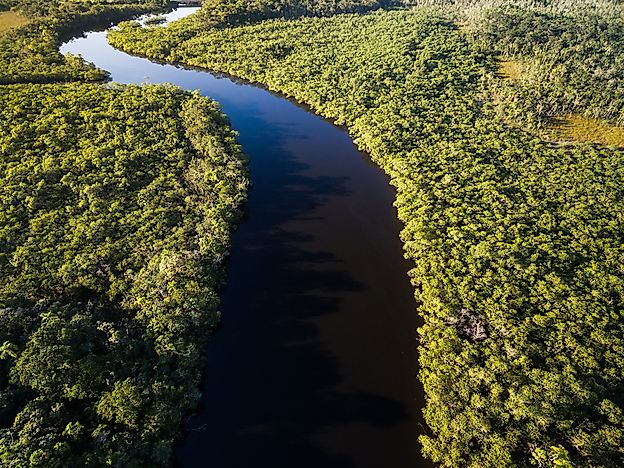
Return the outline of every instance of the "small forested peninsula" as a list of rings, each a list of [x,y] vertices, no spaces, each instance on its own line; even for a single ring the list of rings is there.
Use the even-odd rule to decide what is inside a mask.
[[[196,406],[205,343],[219,320],[217,292],[223,282],[223,265],[229,249],[230,230],[239,218],[248,185],[246,163],[227,118],[214,101],[170,86],[128,86],[87,83],[107,79],[107,74],[75,57],[58,54],[60,38],[84,27],[161,8],[153,3],[44,2],[24,1],[14,6],[0,35],[0,189],[0,463],[1,467],[166,466],[171,463],[173,441],[178,437],[183,416]]]
[[[396,206],[404,227],[405,254],[415,263],[411,273],[424,323],[420,331],[420,375],[426,394],[425,417],[428,427],[420,442],[427,457],[443,466],[622,466],[624,462],[624,320],[622,315],[624,291],[624,153],[621,148],[579,142],[564,144],[541,133],[543,127],[568,114],[600,118],[617,129],[621,121],[623,9],[617,2],[466,2],[421,2],[425,5],[339,15],[302,9],[300,15],[283,10],[283,3],[275,0],[248,12],[248,2],[207,1],[199,14],[162,28],[126,23],[108,35],[114,45],[132,53],[218,71],[263,84],[311,106],[314,111],[347,126],[355,141],[390,175],[397,190]],[[522,74],[511,79],[498,69],[506,59],[522,66]],[[297,9],[303,2],[287,2]]]
[[[239,148],[222,112],[209,100],[168,87],[105,87],[84,84],[11,86],[0,90],[0,275],[3,279],[0,289],[0,419],[5,427],[0,434],[0,463],[4,466],[134,466],[137,462],[160,465],[169,462],[171,445],[183,415],[194,406],[200,375],[202,349],[211,328],[219,321],[216,289],[222,281],[222,263],[228,249],[230,227],[245,196],[246,177]]]

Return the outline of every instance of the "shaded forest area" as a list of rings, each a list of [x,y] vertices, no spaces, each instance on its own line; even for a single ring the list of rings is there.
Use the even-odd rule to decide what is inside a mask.
[[[246,164],[228,120],[214,101],[169,86],[108,86],[85,82],[107,80],[107,74],[75,57],[59,55],[59,42],[88,27],[163,8],[155,3],[24,1],[11,6],[28,22],[0,33],[0,169],[0,447],[0,465],[18,467],[113,466],[167,466],[184,416],[196,405],[205,343],[219,320],[217,291],[223,282],[223,263],[228,254],[230,230],[240,216],[247,186]]]
[[[536,137],[535,129],[560,113],[575,112],[617,121],[623,112],[618,99],[622,84],[616,68],[622,63],[620,4],[587,2],[480,2],[432,2],[409,8],[381,10],[367,14],[260,21],[236,20],[233,26],[216,28],[204,19],[210,10],[162,28],[142,28],[131,22],[108,34],[112,44],[129,52],[227,73],[264,85],[309,105],[318,113],[346,125],[356,141],[389,174],[398,191],[396,205],[405,227],[402,234],[406,255],[415,263],[411,275],[425,324],[420,330],[421,379],[428,399],[424,412],[429,428],[421,440],[425,455],[443,466],[621,466],[624,462],[624,367],[624,321],[622,317],[624,290],[624,166],[622,149],[586,144],[560,146]],[[501,55],[523,60],[530,70],[526,78],[513,83],[496,75]]]

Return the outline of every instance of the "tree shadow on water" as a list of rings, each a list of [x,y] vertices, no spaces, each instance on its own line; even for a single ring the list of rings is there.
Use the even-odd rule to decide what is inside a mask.
[[[318,240],[315,231],[323,220],[318,209],[337,198],[350,196],[345,175],[317,174],[312,166],[314,162],[292,149],[303,145],[310,154],[310,145],[321,144],[323,135],[308,136],[289,126],[282,126],[251,116],[239,125],[241,140],[249,157],[254,186],[250,194],[246,218],[233,235],[232,253],[228,268],[228,283],[222,294],[223,326],[212,338],[208,348],[202,401],[197,413],[186,423],[187,432],[176,453],[176,465],[184,467],[205,466],[247,468],[314,467],[356,467],[356,462],[341,450],[340,441],[321,444],[318,437],[326,430],[356,424],[387,428],[401,423],[409,417],[403,403],[350,386],[344,389],[337,351],[330,346],[317,321],[343,312],[345,295],[364,293],[370,286],[359,280],[356,271],[351,271],[340,256],[340,245]],[[332,229],[340,230],[340,220],[332,219]]]

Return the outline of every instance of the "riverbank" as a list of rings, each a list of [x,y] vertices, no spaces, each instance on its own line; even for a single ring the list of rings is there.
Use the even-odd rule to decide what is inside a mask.
[[[346,125],[354,138],[390,176],[397,189],[398,216],[406,225],[401,235],[407,255],[416,265],[410,274],[421,303],[418,311],[426,322],[420,329],[420,374],[426,394],[425,416],[430,430],[421,438],[426,456],[446,466],[493,466],[538,463],[548,459],[607,465],[621,456],[619,408],[621,353],[610,354],[611,343],[621,343],[622,322],[617,312],[621,306],[622,204],[622,150],[587,143],[560,147],[505,124],[493,111],[489,86],[496,81],[496,51],[483,48],[453,23],[454,16],[445,9],[417,8],[360,15],[268,21],[234,27],[204,28],[200,19],[189,18],[164,29],[141,29],[128,24],[109,35],[112,43],[130,52],[225,72],[269,87],[310,105],[319,114]],[[527,20],[518,31],[510,31],[514,46],[526,51],[537,46],[518,33],[532,20],[550,33],[553,50],[574,37],[574,21],[567,16],[550,25],[547,15],[515,8],[505,19],[521,17]],[[536,96],[513,87],[506,112],[524,108]],[[595,18],[589,5],[579,17],[590,16],[593,21],[581,22],[589,38],[611,17]],[[603,87],[583,87],[583,93],[609,103]],[[561,24],[566,26],[566,40],[557,40]],[[507,28],[492,29],[504,37]],[[606,32],[597,44],[608,44]],[[605,410],[616,419],[607,421]],[[572,47],[570,63],[576,64]]]
[[[402,257],[398,220],[392,206],[394,194],[385,175],[357,150],[346,132],[284,99],[259,88],[200,71],[158,64],[114,50],[107,42],[104,34],[94,33],[65,45],[63,51],[77,53],[109,71],[115,82],[172,82],[186,89],[196,89],[220,102],[236,129],[245,153],[249,156],[253,186],[248,200],[247,219],[234,234],[227,286],[222,295],[223,326],[209,344],[204,392],[199,413],[187,423],[188,434],[177,455],[182,466],[195,466],[210,452],[214,464],[221,466],[291,466],[294,461],[303,467],[334,466],[425,466],[415,442],[422,431],[419,421],[422,399],[417,380],[416,331],[418,318],[407,272],[410,267]]]
[[[68,24],[51,14],[27,31],[16,30],[14,47],[22,47],[19,74],[13,66],[2,70],[7,80],[24,83],[0,86],[0,417],[0,466],[169,466],[183,418],[196,406],[205,345],[220,318],[218,292],[224,281],[224,265],[230,245],[230,230],[240,219],[248,182],[245,160],[226,116],[213,101],[171,86],[126,86],[83,82],[108,75],[76,57],[62,57],[55,48],[61,33],[98,20],[108,24],[109,14],[124,16],[148,9],[144,5],[116,7],[72,4],[71,9],[84,10],[82,20]],[[4,49],[2,59],[18,62],[11,49]],[[38,85],[38,77],[57,82]],[[33,57],[42,59],[31,68]]]

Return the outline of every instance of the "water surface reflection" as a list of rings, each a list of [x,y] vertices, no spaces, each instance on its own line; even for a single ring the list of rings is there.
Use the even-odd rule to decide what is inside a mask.
[[[186,89],[195,89],[219,101],[230,118],[249,157],[253,183],[246,218],[234,235],[227,285],[222,295],[223,325],[209,345],[202,402],[198,414],[186,421],[187,433],[176,453],[179,466],[212,466],[220,468],[363,467],[397,468],[423,466],[417,442],[422,397],[416,382],[416,308],[398,236],[400,228],[392,205],[394,194],[385,175],[357,151],[346,132],[289,101],[262,89],[199,71],[158,64],[116,51],[107,44],[105,34],[97,31],[63,45],[63,51],[78,54],[110,72],[113,80],[122,83],[173,83]]]

